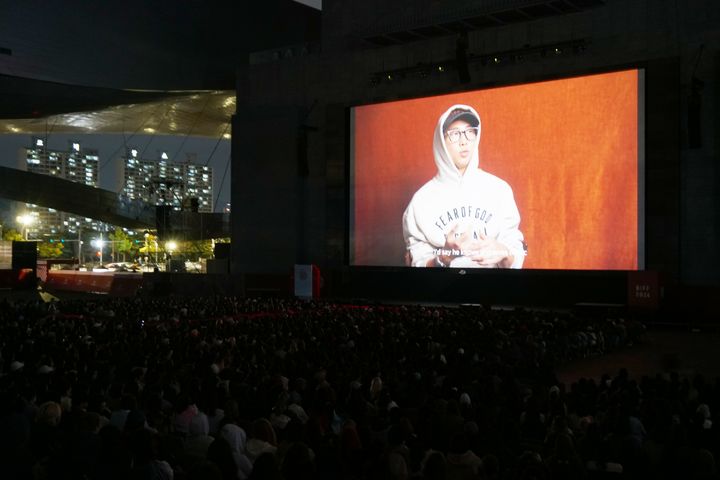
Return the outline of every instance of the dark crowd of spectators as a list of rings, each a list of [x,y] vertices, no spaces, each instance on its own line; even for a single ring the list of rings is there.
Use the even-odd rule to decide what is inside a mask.
[[[664,374],[635,381],[625,371],[599,379],[583,379],[567,387],[556,380],[554,368],[574,359],[597,355],[638,342],[644,328],[637,321],[554,312],[425,306],[361,306],[279,299],[171,298],[0,303],[0,469],[2,478],[157,479],[485,479],[620,478],[713,478],[719,445],[710,414],[720,395],[720,384]]]

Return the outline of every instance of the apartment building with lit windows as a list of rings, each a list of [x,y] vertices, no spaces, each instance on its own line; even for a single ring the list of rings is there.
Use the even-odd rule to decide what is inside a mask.
[[[32,173],[55,176],[62,179],[94,187],[98,187],[99,159],[97,150],[85,148],[77,141],[70,141],[67,151],[52,150],[48,148],[46,139],[39,137],[33,137],[31,147],[21,149],[20,167]],[[62,235],[77,234],[79,230],[98,230],[102,227],[99,222],[70,213],[58,211],[54,209],[32,204],[25,204],[25,214],[31,217],[33,221],[27,226],[28,238],[33,239],[54,238]]]
[[[142,158],[137,148],[129,148],[123,160],[124,166],[124,181],[123,192],[125,196],[132,200],[138,200],[158,206],[169,205],[175,210],[192,210],[196,209],[200,212],[213,212],[213,207],[213,172],[210,166],[198,165],[189,160],[184,162],[170,162],[167,152],[161,152],[156,160]]]

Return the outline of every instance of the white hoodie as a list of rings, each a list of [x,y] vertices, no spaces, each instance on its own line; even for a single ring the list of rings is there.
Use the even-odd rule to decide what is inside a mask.
[[[237,468],[237,478],[241,480],[247,479],[252,471],[252,463],[245,454],[246,442],[246,434],[244,430],[238,426],[233,424],[225,424],[220,430],[220,436],[226,440],[232,451],[234,461]]]
[[[433,145],[437,174],[415,193],[403,215],[403,232],[407,249],[410,253],[412,266],[421,267],[438,255],[438,250],[445,246],[447,234],[457,225],[456,233],[471,232],[475,240],[481,235],[495,239],[508,248],[514,257],[512,268],[521,269],[525,254],[522,234],[519,229],[520,218],[511,187],[504,181],[484,171],[479,168],[478,148],[481,130],[480,117],[474,109],[466,105],[453,105],[439,118],[435,129]],[[472,146],[471,158],[464,175],[457,169],[446,147],[443,126],[450,113],[457,109],[466,110],[478,119],[478,135]],[[458,256],[449,266],[467,268],[480,266],[467,257]]]

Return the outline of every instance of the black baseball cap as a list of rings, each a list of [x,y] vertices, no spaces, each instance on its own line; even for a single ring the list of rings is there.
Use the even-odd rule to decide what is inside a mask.
[[[479,127],[479,119],[472,111],[460,108],[456,108],[450,112],[445,121],[443,125],[443,132],[446,132],[451,124],[457,120],[464,120],[468,122],[471,126],[475,127]]]

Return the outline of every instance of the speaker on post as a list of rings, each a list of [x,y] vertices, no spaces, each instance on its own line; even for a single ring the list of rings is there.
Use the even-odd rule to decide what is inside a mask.
[[[687,120],[688,130],[688,148],[702,148],[702,126],[701,122],[702,108],[702,97],[701,92],[705,83],[693,76],[691,86],[691,92],[688,99],[688,116]]]
[[[307,153],[308,143],[308,130],[304,125],[299,128],[297,136],[296,152],[297,156],[297,168],[298,176],[303,178],[308,177],[309,173],[308,152]]]
[[[156,229],[158,237],[164,237],[168,236],[172,234],[172,227],[170,217],[172,209],[172,205],[161,205],[156,207]]]
[[[19,241],[13,241],[12,246],[12,270],[29,269],[36,270],[37,266],[37,242]]]
[[[216,243],[214,247],[214,256],[216,260],[230,259],[231,251],[231,243]]]

